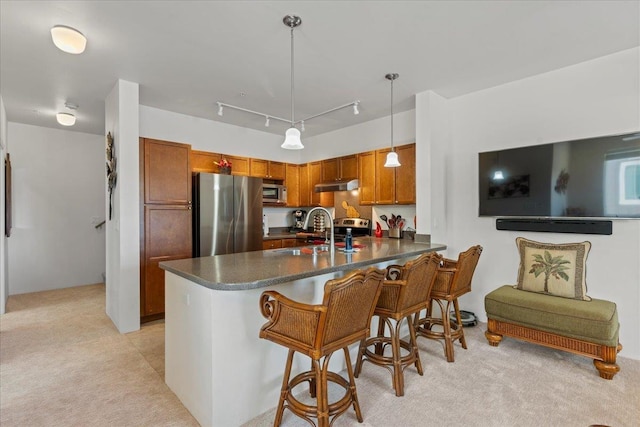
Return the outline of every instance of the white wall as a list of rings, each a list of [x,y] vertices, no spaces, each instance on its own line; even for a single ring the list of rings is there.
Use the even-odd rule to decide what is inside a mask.
[[[106,258],[106,312],[122,334],[140,329],[140,202],[139,183],[140,179],[139,162],[139,120],[138,116],[139,96],[139,85],[119,79],[105,100],[105,135],[110,132],[114,140],[117,177],[117,181],[113,196],[113,207],[112,218],[107,221]],[[106,189],[106,151],[106,138],[101,136],[102,146],[102,187]],[[108,217],[108,199],[104,205],[104,214]],[[103,194],[103,201],[109,196],[106,190]]]
[[[300,150],[286,150],[279,148],[284,139],[284,135],[277,135],[210,120],[203,119],[140,105],[139,109],[140,125],[140,136],[145,137],[176,142],[191,144],[192,149],[234,155],[294,163],[300,163]]]
[[[8,240],[8,253],[9,291],[10,295],[102,282],[105,269],[105,228],[96,229],[95,225],[104,219],[104,149],[102,137],[96,135],[21,124],[9,122],[8,134],[12,142],[11,158],[13,173],[13,227],[11,236]]]
[[[0,94],[0,314],[5,314],[6,302],[9,294],[8,285],[8,257],[7,259],[8,240],[5,235],[5,169],[4,160],[8,151],[7,126],[6,112],[1,94]]]
[[[588,293],[591,297],[611,300],[617,303],[621,327],[620,340],[624,347],[621,355],[640,360],[640,220],[614,220],[612,236],[496,231],[494,218],[478,217],[478,152],[636,131],[640,130],[640,49],[636,48],[450,100],[453,142],[446,161],[452,165],[446,172],[446,197],[432,197],[431,206],[445,205],[448,219],[445,243],[449,246],[448,253],[452,256],[474,244],[482,244],[484,250],[474,278],[473,291],[461,299],[461,307],[475,313],[485,320],[484,296],[499,285],[515,283],[519,260],[514,241],[517,236],[548,242],[592,241],[593,246],[588,258],[587,271]],[[417,122],[428,120],[428,111],[417,111]]]
[[[383,148],[389,147],[391,143],[390,118],[385,117],[378,119],[315,136],[306,138],[302,135],[305,149],[301,151],[301,160],[296,163],[303,163]],[[416,129],[415,116],[415,109],[394,114],[394,145],[398,146],[415,142]]]

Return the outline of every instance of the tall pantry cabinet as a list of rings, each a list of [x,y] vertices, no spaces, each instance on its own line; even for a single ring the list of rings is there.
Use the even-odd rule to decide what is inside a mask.
[[[191,167],[190,163],[191,145],[144,138],[140,138],[141,204],[143,208],[141,214],[141,269],[140,310],[142,323],[164,317],[164,271],[159,266],[159,262],[192,257],[192,216]]]

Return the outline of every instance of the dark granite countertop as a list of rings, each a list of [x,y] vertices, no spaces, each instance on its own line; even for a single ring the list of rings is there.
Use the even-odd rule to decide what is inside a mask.
[[[161,262],[159,267],[210,289],[228,291],[254,289],[271,286],[282,283],[338,271],[348,271],[395,259],[414,257],[426,252],[446,250],[446,245],[434,243],[416,243],[412,240],[368,237],[356,239],[354,243],[365,246],[352,253],[346,253],[337,248],[332,260],[331,252],[322,252],[316,255],[302,253],[293,256],[293,251],[303,248],[287,248],[267,250]]]

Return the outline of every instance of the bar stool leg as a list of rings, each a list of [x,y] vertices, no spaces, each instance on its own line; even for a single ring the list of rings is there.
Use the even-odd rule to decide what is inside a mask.
[[[361,423],[363,422],[363,418],[359,404],[356,388],[355,381],[352,364],[350,358],[348,347],[343,348],[344,351],[346,364],[349,377],[350,389],[351,396],[353,403],[353,407],[356,413],[357,420]]]
[[[451,332],[451,322],[449,318],[450,302],[451,301],[447,301],[446,310],[442,305],[442,303],[438,300],[442,313],[442,317],[443,333],[445,345],[445,351],[446,357],[448,362],[454,362],[454,353],[453,342]]]
[[[312,380],[315,384],[316,406],[316,416],[318,423],[318,427],[329,427],[328,416],[328,409],[326,404],[325,387],[323,382],[325,374],[320,365],[320,361],[312,359],[312,369],[314,373],[314,380]]]
[[[275,418],[274,423],[274,427],[280,426],[282,419],[284,408],[284,403],[288,394],[289,390],[289,380],[292,364],[292,362],[295,351],[290,349],[288,355],[281,389],[281,393]]]
[[[406,319],[407,320],[410,334],[410,338],[411,342],[410,341],[411,350],[415,358],[414,364],[418,372],[422,377],[423,373],[423,370],[419,353],[417,345],[417,341],[415,328],[414,323],[411,318],[411,316],[407,316]],[[417,313],[415,317],[417,320]]]
[[[396,396],[404,396],[404,384],[403,371],[401,361],[401,356],[399,332],[401,322],[399,321],[395,323],[395,328],[391,328],[392,357],[393,359],[393,380]]]
[[[465,339],[463,326],[457,298],[453,301],[456,314],[457,324],[461,332],[461,335],[459,340],[463,348],[463,349],[467,349],[466,341]]]

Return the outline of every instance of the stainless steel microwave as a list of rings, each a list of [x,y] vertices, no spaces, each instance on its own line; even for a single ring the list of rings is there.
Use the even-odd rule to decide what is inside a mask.
[[[283,205],[287,203],[287,191],[286,186],[278,184],[268,183],[263,183],[262,189],[262,193],[263,203],[275,204],[279,204]]]

